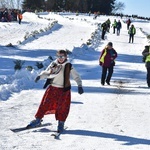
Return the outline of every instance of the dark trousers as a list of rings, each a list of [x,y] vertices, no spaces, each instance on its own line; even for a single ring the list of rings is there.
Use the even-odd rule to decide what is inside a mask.
[[[113,34],[115,34],[115,31],[116,27],[113,27]]]
[[[147,76],[146,80],[147,78],[147,84],[149,88],[150,86],[150,68],[147,68]]]
[[[134,34],[130,34],[129,37],[129,44],[131,41],[131,39],[133,44],[134,40]]]
[[[106,30],[102,30],[102,34],[101,37],[104,41],[104,35],[105,37]]]
[[[117,28],[117,36],[121,35],[120,34],[120,28]]]
[[[19,19],[19,24],[21,24],[21,19]]]
[[[102,70],[101,83],[104,84],[105,84],[105,80],[107,82],[110,82],[113,72],[113,67],[115,66],[105,67],[103,65]],[[108,72],[108,73],[107,74],[107,72]]]

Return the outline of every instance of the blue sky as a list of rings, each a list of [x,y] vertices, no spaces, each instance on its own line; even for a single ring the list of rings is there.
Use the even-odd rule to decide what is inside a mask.
[[[117,0],[124,3],[125,4],[125,8],[123,12],[122,10],[123,14],[133,15],[132,14],[145,17],[150,17],[150,0]]]

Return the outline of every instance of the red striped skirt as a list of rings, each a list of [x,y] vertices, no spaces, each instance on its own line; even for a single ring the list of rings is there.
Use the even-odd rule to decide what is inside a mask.
[[[40,119],[44,117],[44,115],[51,114],[55,114],[55,116],[56,120],[63,121],[65,121],[69,113],[71,100],[71,91],[69,90],[64,92],[63,89],[64,88],[59,88],[51,86],[49,86],[45,92],[44,96],[43,97],[37,112],[35,116],[36,118],[40,118]]]

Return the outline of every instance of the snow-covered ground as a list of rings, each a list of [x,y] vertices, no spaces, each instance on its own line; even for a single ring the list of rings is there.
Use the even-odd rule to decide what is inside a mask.
[[[54,149],[58,150],[62,149],[67,150],[146,150],[150,149],[150,130],[149,126],[150,122],[149,116],[150,112],[150,101],[149,97],[150,91],[146,84],[146,71],[141,54],[145,45],[149,44],[145,34],[141,32],[141,28],[145,33],[150,33],[150,22],[134,19],[133,23],[137,30],[135,37],[135,41],[132,45],[128,43],[128,33],[125,22],[122,22],[128,18],[117,18],[110,16],[101,16],[94,20],[92,16],[85,14],[77,16],[75,14],[67,13],[63,14],[47,13],[39,14],[39,17],[32,13],[24,13],[21,26],[17,22],[9,23],[0,23],[0,95],[0,150],[23,150],[28,149],[37,150]],[[45,90],[41,88],[45,82],[41,80],[37,83],[34,83],[34,79],[41,70],[37,69],[36,62],[43,62],[44,68],[52,61],[47,57],[51,56],[55,60],[55,54],[58,49],[67,49],[73,53],[67,56],[81,76],[83,81],[83,87],[85,92],[82,96],[77,93],[77,88],[76,84],[72,79],[72,100],[70,113],[65,124],[68,128],[66,132],[60,136],[60,140],[55,140],[51,135],[51,130],[56,129],[57,125],[53,115],[48,115],[44,117],[44,123],[52,123],[52,126],[45,127],[21,132],[17,133],[13,133],[9,128],[13,128],[25,126],[33,119]],[[100,82],[101,70],[98,60],[101,51],[109,41],[113,42],[114,47],[118,53],[118,57],[116,60],[116,64],[111,82],[111,86],[101,86]],[[112,34],[112,27],[106,36],[106,40],[102,41],[100,38],[101,32],[99,24],[107,20],[109,18],[112,23],[114,19],[121,20],[122,24],[121,35],[119,36]],[[25,62],[21,71],[14,71],[14,60],[21,60]],[[34,68],[31,72],[25,68],[30,65]],[[91,38],[91,46],[86,44]],[[14,47],[6,47],[11,43]],[[24,37],[28,35],[27,39]]]

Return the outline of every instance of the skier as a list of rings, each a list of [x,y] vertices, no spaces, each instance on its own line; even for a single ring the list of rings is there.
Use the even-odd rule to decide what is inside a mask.
[[[40,126],[44,115],[51,114],[55,114],[56,121],[57,119],[58,121],[58,126],[57,130],[59,133],[63,132],[64,128],[64,124],[66,120],[69,113],[71,100],[71,93],[70,88],[71,90],[70,77],[70,73],[76,82],[78,86],[78,93],[81,94],[84,92],[82,87],[82,83],[81,79],[79,75],[72,65],[67,59],[67,52],[64,50],[59,50],[57,53],[57,59],[50,64],[45,71],[43,71],[39,74],[35,80],[36,83],[38,80],[47,78],[47,80],[44,86],[45,88],[49,84],[50,84],[48,88],[47,88],[43,97],[40,105],[36,114],[35,115],[35,120],[31,121],[29,125],[26,127],[30,128]]]
[[[101,81],[101,85],[104,85],[105,84],[105,80],[107,84],[110,85],[110,81],[113,73],[113,69],[115,65],[115,60],[117,56],[117,53],[113,47],[113,43],[111,42],[109,42],[106,47],[102,50],[99,60],[99,65],[102,66],[102,70]],[[107,71],[108,71],[108,75],[107,75]],[[107,76],[106,78],[106,74]]]

